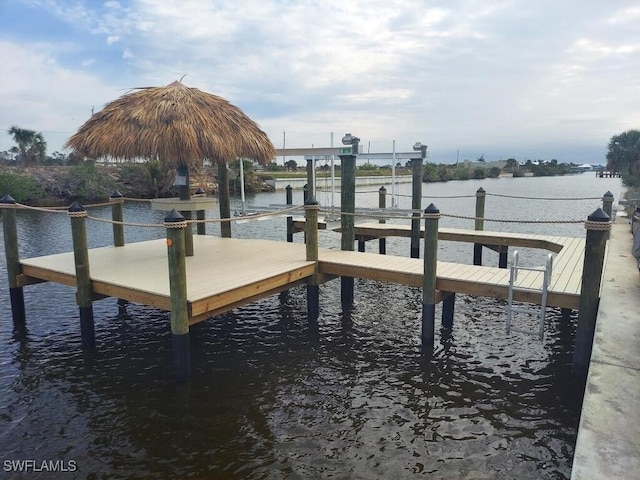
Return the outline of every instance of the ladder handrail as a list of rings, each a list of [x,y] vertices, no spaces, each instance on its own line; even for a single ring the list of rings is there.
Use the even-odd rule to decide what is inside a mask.
[[[532,331],[512,328],[512,311],[525,313],[537,316],[539,320],[537,335],[542,342],[544,335],[544,324],[545,320],[548,291],[548,286],[550,285],[553,267],[553,254],[547,255],[546,265],[539,267],[527,267],[519,265],[519,253],[516,249],[513,254],[513,260],[510,268],[509,289],[507,312],[506,333],[509,334],[512,330],[515,331],[528,334],[536,334]],[[513,306],[513,291],[518,288],[515,286],[519,270],[543,272],[543,279],[541,289],[531,288],[523,288],[526,290],[539,290],[541,294],[541,299],[540,310],[535,314],[534,310],[518,308]]]

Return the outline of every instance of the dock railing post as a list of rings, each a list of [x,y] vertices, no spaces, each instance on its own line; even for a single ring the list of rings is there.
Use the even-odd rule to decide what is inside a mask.
[[[174,372],[176,380],[180,382],[188,380],[190,376],[190,355],[188,310],[186,276],[185,241],[184,231],[188,224],[183,216],[174,209],[164,218],[164,224],[167,229],[167,240],[169,277],[171,308],[172,352]]]
[[[439,209],[432,203],[424,210],[425,225],[424,248],[424,265],[422,305],[422,331],[421,336],[423,346],[433,345],[435,334],[436,275],[437,271],[438,229],[438,225],[441,215]]]
[[[286,242],[293,242],[293,216],[288,215],[286,218],[287,223],[286,236]],[[285,187],[286,199],[286,205],[291,206],[293,203],[292,192],[292,188],[290,184]]]
[[[77,288],[76,298],[79,309],[81,333],[82,345],[83,348],[95,348],[95,337],[94,320],[92,304],[92,292],[86,229],[86,223],[87,211],[77,202],[73,202],[68,209],[68,214],[71,223]]]
[[[412,210],[413,210],[411,226],[410,255],[411,258],[419,258],[420,254],[420,228],[421,224],[420,213],[422,197],[422,185],[423,163],[423,158],[411,158],[412,180]]]
[[[307,313],[309,321],[316,321],[319,315],[319,286],[317,277],[318,247],[318,218],[319,204],[312,196],[305,203],[305,214],[306,260],[315,262],[315,274],[307,280]]]
[[[386,209],[386,201],[387,189],[382,185],[379,190],[379,209]],[[386,237],[379,237],[379,254],[386,254]],[[387,222],[384,218],[380,218],[378,223],[383,224]]]
[[[611,218],[609,219],[613,218],[612,214],[613,208],[614,196],[611,191],[607,191],[603,196],[602,200],[603,204],[602,210]]]
[[[196,225],[196,231],[198,235],[206,235],[206,224],[204,221],[206,218],[206,210],[196,210],[196,218],[198,221]],[[201,197],[206,197],[206,191],[200,187],[194,192],[194,196]]]
[[[579,304],[578,320],[573,358],[573,374],[580,378],[586,378],[590,362],[593,340],[600,297],[600,290],[607,238],[611,227],[610,217],[602,209],[598,209],[588,216],[585,226],[587,230],[581,289]]]
[[[194,256],[193,235],[193,231],[192,224],[188,223],[184,231],[185,239],[185,250],[186,256]],[[178,186],[180,200],[191,200],[189,169],[185,167],[181,170],[186,177],[186,184]],[[189,210],[185,210],[180,212],[184,219],[187,221],[192,219],[192,212]]]
[[[354,137],[357,141],[353,145],[355,151],[348,155],[340,155],[341,163],[341,247],[342,251],[353,251],[355,239],[354,223],[355,205],[355,173],[357,149],[359,139]],[[341,301],[343,310],[348,310],[352,307],[354,295],[354,278],[342,276],[341,279]]]
[[[15,326],[25,326],[26,318],[23,288],[20,285],[18,280],[22,272],[19,259],[18,237],[17,234],[16,201],[9,195],[5,195],[0,200],[0,204],[2,209],[4,241],[9,287],[12,316],[13,322]]]
[[[475,230],[483,230],[484,225],[485,207],[486,192],[481,186],[476,192],[475,223]],[[478,243],[474,243],[473,265],[482,265],[482,244]]]
[[[124,201],[123,196],[118,190],[114,190],[114,191],[109,198],[111,204],[112,218],[113,223],[112,225],[114,246],[120,247],[125,245],[124,228],[122,224],[123,220],[123,205]]]
[[[222,161],[217,163],[218,173],[218,182],[220,209],[220,217],[223,221],[220,222],[221,237],[226,238],[232,238],[231,221],[227,221],[223,220],[232,218],[231,217],[230,193],[229,188],[229,171],[227,162]]]

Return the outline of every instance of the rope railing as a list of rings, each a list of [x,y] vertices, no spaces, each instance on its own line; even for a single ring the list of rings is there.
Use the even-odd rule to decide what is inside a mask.
[[[186,220],[187,224],[197,224],[216,223],[233,222],[238,220],[249,221],[258,220],[274,216],[281,216],[287,213],[304,209],[304,205],[302,205],[266,212],[259,214],[255,214],[238,217],[206,219],[194,219]],[[88,219],[99,222],[125,226],[147,228],[166,228],[165,223],[152,223],[138,222],[120,221],[88,215],[85,211],[81,213]],[[68,207],[39,207],[27,205],[19,203],[8,205],[3,205],[2,208],[14,208],[37,211],[46,213],[67,214],[69,217]],[[86,209],[88,207],[82,206]]]
[[[582,200],[601,200],[603,196],[595,197],[527,197],[514,195],[500,194],[486,193],[487,196],[491,196],[509,198],[519,199],[536,200],[544,200],[553,201],[557,200],[561,201]]]
[[[446,217],[470,220],[482,220],[490,222],[507,223],[538,224],[577,224],[584,223],[585,219],[577,220],[570,219],[562,220],[547,220],[507,219],[503,219],[480,217],[441,213],[441,217]],[[341,215],[357,217],[362,217],[378,219],[396,219],[407,220],[419,218],[423,219],[432,217],[427,216],[421,211],[406,211],[409,212],[402,215],[395,214],[383,214],[375,212],[357,212],[353,213],[347,212],[336,212]],[[337,213],[329,209],[320,209],[320,212],[327,213]]]
[[[232,222],[240,220],[247,221],[252,221],[270,217],[273,216],[281,216],[287,213],[302,209],[305,207],[301,205],[285,209],[262,213],[262,214],[249,215],[240,217],[205,219],[193,219],[185,220],[186,225],[195,224],[220,223]],[[87,215],[87,219],[93,220],[99,222],[125,226],[147,228],[182,228],[179,226],[174,226],[182,223],[181,222],[169,223],[160,223],[162,224],[151,223],[119,221]]]
[[[388,212],[381,209],[372,209],[351,213],[344,212],[334,209],[319,209],[322,213],[390,220],[394,219],[405,220],[420,218],[426,218],[422,210],[392,210]],[[200,224],[234,222],[240,220],[244,222],[260,220],[268,217],[279,216],[292,212],[305,209],[303,205],[293,206],[294,207],[280,208],[267,212],[228,218],[196,219],[186,220],[187,224]],[[567,219],[551,220],[529,219],[508,219],[481,217],[470,215],[464,215],[441,213],[441,217],[446,217],[474,221],[479,220],[498,223],[541,224],[577,224],[584,223],[584,219]],[[119,221],[93,216],[87,214],[86,218],[99,222],[125,226],[147,228],[166,228],[165,223],[154,223]],[[27,205],[20,203],[15,203],[9,207],[49,213],[61,213],[68,214],[67,207],[56,206],[52,207],[40,207]],[[603,197],[583,197],[577,198],[525,197],[497,194],[486,194],[500,197],[545,200],[599,200]],[[458,196],[431,196],[422,198],[458,198],[475,197],[475,195],[462,195]],[[123,197],[117,201],[149,202],[149,199],[139,199]],[[82,207],[88,208],[112,205],[113,201],[105,203],[91,204]]]
[[[601,200],[603,196],[595,197],[530,197],[514,195],[502,194],[485,193],[486,196],[490,196],[507,198],[529,200],[554,201],[571,201],[594,200]],[[422,195],[421,198],[426,199],[446,199],[469,198],[475,198],[476,194],[469,194],[465,195]],[[364,193],[379,193],[378,189],[374,190],[357,190],[355,194]],[[412,198],[412,194],[403,194],[395,193],[396,197]],[[316,188],[317,192],[330,192],[332,191],[322,188]],[[335,190],[335,193],[340,193],[340,190]]]

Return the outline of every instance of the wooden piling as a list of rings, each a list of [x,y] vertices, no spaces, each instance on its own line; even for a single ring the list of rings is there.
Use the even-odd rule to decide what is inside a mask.
[[[602,200],[603,204],[602,210],[610,217],[608,218],[612,218],[612,212],[613,208],[614,196],[611,191],[607,191],[603,196]]]
[[[226,162],[218,162],[218,181],[220,209],[220,218],[223,220],[220,224],[222,238],[231,238],[232,234],[230,221],[224,221],[226,219],[231,219],[230,200],[229,179],[228,166]]]
[[[205,225],[204,221],[206,218],[206,211],[204,210],[197,210],[196,213],[196,219],[198,220],[197,227],[197,234],[200,235],[206,235],[206,223]]]
[[[387,191],[385,187],[381,186],[379,190],[379,209],[386,209],[386,197]],[[382,236],[379,240],[379,254],[386,254],[386,238]],[[379,219],[379,223],[382,224],[386,223],[386,220],[383,218]]]
[[[179,185],[179,196],[180,200],[191,200],[189,171],[187,167],[180,169],[186,177],[186,185]],[[185,252],[186,256],[193,256],[194,252],[193,241],[193,229],[191,224],[187,224],[187,228],[184,229],[185,241]],[[187,221],[192,219],[192,212],[189,210],[181,210],[180,213]]]
[[[206,224],[204,221],[206,218],[206,210],[196,210],[196,218],[198,221],[196,225],[196,231],[198,235],[206,235]],[[206,197],[206,191],[200,187],[194,192],[194,196],[201,197]]]
[[[593,340],[600,297],[600,289],[607,238],[611,227],[610,217],[600,208],[588,216],[585,226],[587,230],[581,289],[579,305],[578,320],[573,358],[573,374],[580,378],[586,378],[590,361]]]
[[[113,224],[112,224],[114,247],[120,247],[125,245],[124,231],[124,227],[121,222],[123,222],[123,206],[124,202],[123,195],[118,190],[114,190],[109,199],[111,206]]]
[[[424,210],[425,224],[424,249],[424,265],[422,307],[422,342],[423,346],[433,345],[435,334],[435,315],[436,293],[437,258],[438,240],[438,228],[439,218],[441,217],[439,209],[432,203]]]
[[[341,163],[341,243],[341,249],[347,251],[353,251],[355,239],[354,224],[355,202],[355,178],[356,156],[354,153],[349,155],[340,155]],[[353,304],[354,286],[354,281],[353,277],[343,277],[341,279],[341,300],[343,310],[349,310]]]
[[[485,206],[486,192],[481,186],[476,192],[475,225],[475,230],[483,230],[484,224]],[[479,243],[474,243],[473,265],[482,265],[482,249],[483,245]]]
[[[86,221],[87,211],[77,202],[73,202],[68,209],[68,214],[71,223],[77,288],[76,299],[79,309],[81,333],[82,345],[83,348],[95,348],[95,338],[94,319],[92,305],[92,292],[87,239],[86,230]]]
[[[293,216],[287,216],[286,220],[287,220],[286,238],[287,242],[293,242]],[[293,204],[292,189],[290,184],[285,188],[286,198],[286,205],[290,206]]]
[[[314,172],[314,163],[313,159],[308,159],[306,167],[307,183],[307,196],[304,203],[309,199],[316,199],[316,190]]]
[[[19,278],[22,273],[19,258],[19,253],[17,229],[17,221],[15,207],[16,201],[9,195],[5,195],[0,201],[0,206],[2,209],[4,241],[7,270],[13,323],[16,326],[24,326],[26,322],[25,306],[23,289],[19,282]]]
[[[456,296],[455,291],[447,295],[443,298],[442,305],[442,327],[445,329],[450,330],[453,328],[454,318],[455,298]]]
[[[421,224],[420,215],[422,195],[423,158],[411,158],[412,178],[412,208],[413,210],[411,228],[410,251],[410,258],[419,258],[420,254],[420,230]]]
[[[316,262],[316,271],[317,273],[318,251],[318,219],[319,203],[311,196],[305,203],[306,260]],[[310,322],[317,320],[319,313],[319,283],[316,275],[312,275],[307,281],[307,315]]]
[[[190,355],[188,309],[186,280],[185,239],[184,230],[188,225],[182,215],[174,209],[164,218],[164,224],[167,229],[167,239],[169,278],[171,306],[171,322],[173,354],[173,364],[176,381],[187,381],[190,376]]]

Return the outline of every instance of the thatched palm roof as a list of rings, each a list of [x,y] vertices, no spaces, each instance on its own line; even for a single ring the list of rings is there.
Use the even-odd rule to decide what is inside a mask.
[[[206,159],[219,162],[229,161],[239,157],[249,158],[264,164],[271,162],[276,155],[274,147],[265,133],[239,109],[221,97],[188,87],[176,80],[168,86],[140,88],[109,103],[100,111],[93,115],[64,145],[78,154],[94,159],[109,156],[117,159],[158,158],[169,161],[177,167],[196,165]]]

